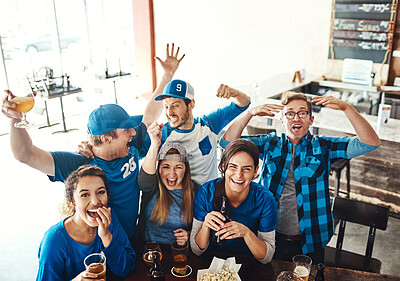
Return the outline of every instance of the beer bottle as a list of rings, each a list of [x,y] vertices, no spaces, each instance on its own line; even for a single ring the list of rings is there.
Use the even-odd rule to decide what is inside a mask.
[[[229,216],[228,218],[226,203],[227,199],[224,195],[222,198],[222,202],[220,212],[225,218],[224,221],[225,222],[229,221]],[[225,239],[223,239],[221,240],[219,235],[217,236],[216,237],[216,243],[219,245],[221,245],[225,243]]]
[[[320,263],[319,263],[317,267],[317,273],[315,279],[315,281],[324,281],[324,264]]]
[[[165,281],[165,278],[164,273],[162,269],[160,260],[160,256],[158,252],[154,252],[153,255],[154,260],[153,261],[153,266],[151,270],[150,277],[151,277],[150,280],[153,281]]]

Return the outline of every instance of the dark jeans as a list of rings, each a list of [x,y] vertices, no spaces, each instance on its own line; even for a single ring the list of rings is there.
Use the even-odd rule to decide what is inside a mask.
[[[287,261],[292,261],[292,257],[299,254],[303,254],[301,248],[301,241],[289,241],[284,239],[276,238],[276,246],[275,253],[273,259],[275,259]],[[319,263],[324,263],[324,249],[320,249],[316,251],[311,253],[307,253],[306,255],[310,257],[315,265]]]

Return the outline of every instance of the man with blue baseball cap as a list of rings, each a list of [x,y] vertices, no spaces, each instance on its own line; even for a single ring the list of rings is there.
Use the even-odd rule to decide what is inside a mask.
[[[192,179],[196,184],[200,185],[210,180],[217,178],[218,174],[217,165],[217,155],[218,135],[223,128],[235,118],[248,108],[250,101],[249,97],[240,91],[223,84],[221,84],[217,91],[217,97],[229,99],[232,98],[233,102],[226,106],[218,109],[200,117],[194,118],[192,112],[195,105],[194,94],[194,89],[189,83],[182,80],[173,80],[165,86],[162,94],[155,97],[155,100],[162,101],[168,123],[158,126],[162,127],[162,143],[168,141],[179,142],[185,147],[188,153]],[[146,145],[149,145],[149,138],[146,138]]]
[[[130,116],[121,106],[114,104],[104,104],[92,111],[88,120],[88,132],[89,142],[92,146],[93,157],[87,157],[75,153],[63,151],[49,152],[34,146],[26,129],[15,128],[14,124],[21,119],[22,115],[14,110],[16,104],[9,102],[13,96],[10,91],[6,91],[7,95],[3,102],[2,110],[5,115],[11,118],[11,147],[15,158],[20,161],[48,175],[51,181],[64,181],[72,171],[85,164],[89,164],[100,167],[106,175],[110,185],[110,196],[108,204],[114,209],[121,224],[130,238],[132,238],[136,224],[138,212],[140,191],[137,185],[138,165],[139,158],[144,157],[149,147],[144,144],[144,139],[147,134],[147,127],[159,117],[162,107],[160,103],[153,100],[155,96],[159,95],[164,87],[172,78],[184,56],[178,59],[179,48],[174,53],[174,43],[170,52],[167,44],[167,56],[164,62],[157,57],[164,71],[163,77],[147,105],[143,116]]]

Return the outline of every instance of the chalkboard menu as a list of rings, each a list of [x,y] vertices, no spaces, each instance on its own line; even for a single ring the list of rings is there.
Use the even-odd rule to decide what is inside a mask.
[[[334,10],[332,14],[331,34],[330,39],[329,58],[334,59],[343,59],[347,58],[372,60],[375,63],[388,63],[392,45],[395,15],[397,0],[384,0],[336,0],[334,3]]]

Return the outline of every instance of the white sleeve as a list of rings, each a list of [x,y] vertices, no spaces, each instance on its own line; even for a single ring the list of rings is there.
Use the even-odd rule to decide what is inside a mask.
[[[193,218],[192,229],[190,235],[190,245],[193,252],[194,253],[199,256],[207,250],[209,244],[202,250],[197,244],[194,239],[195,236],[199,231],[202,226],[203,222],[195,219],[196,218]]]
[[[268,232],[258,232],[258,233],[257,237],[265,242],[267,246],[267,251],[265,257],[262,259],[258,259],[261,263],[265,264],[270,262],[272,260],[275,250],[275,230]]]

